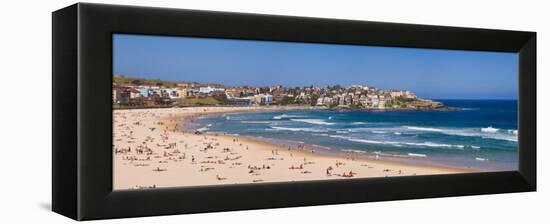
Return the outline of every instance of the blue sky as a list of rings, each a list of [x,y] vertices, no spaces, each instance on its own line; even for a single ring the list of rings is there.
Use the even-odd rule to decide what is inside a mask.
[[[193,81],[203,83],[217,83],[234,86],[241,85],[264,86],[279,84],[289,87],[314,85],[322,86],[339,84],[345,86],[353,84],[363,84],[384,89],[400,89],[411,90],[421,97],[439,99],[517,99],[518,58],[516,53],[444,50],[346,45],[264,41],[235,40],[219,39],[114,34],[113,39],[113,73],[116,75],[178,81]]]

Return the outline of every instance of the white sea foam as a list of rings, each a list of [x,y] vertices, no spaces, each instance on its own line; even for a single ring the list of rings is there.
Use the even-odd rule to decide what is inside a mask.
[[[207,131],[208,130],[210,129],[207,127],[201,127],[203,128],[196,129],[196,131],[203,132]]]
[[[382,131],[375,130],[371,131],[372,133],[379,134],[385,134],[389,132],[387,131]]]
[[[424,147],[443,148],[456,148],[461,149],[465,148],[465,145],[458,145],[448,144],[429,142],[408,142],[388,141],[376,140],[360,138],[351,137],[339,135],[329,135],[329,137],[343,139],[350,141],[362,143],[373,144],[381,144],[386,145],[401,146],[405,145],[412,146]]]
[[[407,142],[402,143],[406,145],[419,146],[423,146],[439,148],[464,148],[464,145],[456,145],[439,143],[429,142],[417,143]]]
[[[286,118],[301,118],[305,116],[292,115],[282,114],[283,115],[278,115],[273,117],[273,119],[278,120],[280,120]]]
[[[481,128],[481,131],[484,132],[491,133],[495,133],[499,131],[499,129],[498,128],[494,128],[491,126],[485,128]]]
[[[517,142],[517,130],[513,129],[508,130],[505,132],[499,130],[501,129],[491,127],[491,126],[484,128],[474,128],[452,129],[447,129],[427,127],[404,126],[405,129],[416,131],[436,132],[448,135],[464,136],[469,137],[480,137],[486,139],[490,139],[510,141]]]
[[[498,135],[482,136],[480,136],[484,139],[490,139],[503,140],[515,142],[518,142],[517,136],[507,136],[499,134]]]
[[[380,151],[376,151],[372,153],[375,154],[375,158],[378,159],[379,159],[379,156],[394,156],[397,154],[385,153],[384,153]]]
[[[487,139],[501,140],[514,142],[518,142],[517,135],[517,130],[513,129],[503,130],[491,127],[487,128],[448,128],[430,127],[408,126],[402,126],[400,127],[376,128],[350,128],[351,132],[357,133],[364,132],[368,132],[380,134],[383,134],[383,132],[392,132],[396,135],[401,135],[405,133],[415,133],[430,132],[453,136],[477,137]],[[496,131],[492,129],[498,129]]]
[[[311,124],[322,125],[333,125],[336,123],[327,122],[323,120],[319,119],[289,119],[292,121],[302,122]]]
[[[470,147],[474,149],[479,149],[482,147],[471,145]]]
[[[269,121],[241,121],[239,122],[244,123],[259,124],[268,124],[272,122]]]
[[[443,130],[441,129],[436,128],[422,127],[410,126],[406,126],[404,127],[410,130],[422,131],[439,132],[443,132]]]
[[[281,127],[273,126],[272,125],[271,130],[281,130],[297,132],[325,132],[325,130],[318,129],[312,128],[299,128]],[[269,130],[271,129],[266,129]]]
[[[342,149],[341,151],[345,152],[358,153],[363,154],[367,152],[359,150],[347,149]]]
[[[359,125],[368,124],[365,122],[353,122],[350,124],[355,125]]]
[[[368,128],[349,128],[351,129],[347,129],[351,132],[359,132],[372,130]]]
[[[363,143],[374,144],[399,144],[399,142],[387,141],[379,141],[366,139],[356,138],[346,136],[336,135],[329,135],[329,137],[343,139],[350,141]]]
[[[499,132],[487,131],[479,131],[482,129],[477,129],[477,131],[475,130],[456,130],[446,131],[445,134],[449,135],[453,135],[475,137],[480,137],[484,139],[488,139],[503,140],[508,141],[517,142],[517,135]]]
[[[428,156],[424,154],[414,153],[409,153],[406,155],[413,157],[420,157],[425,158]]]
[[[366,139],[353,138],[350,138],[346,140],[357,142],[363,143],[376,144],[397,144],[397,142],[393,143],[384,141],[378,141]]]
[[[476,157],[475,160],[480,161],[488,161],[488,159],[480,157]]]

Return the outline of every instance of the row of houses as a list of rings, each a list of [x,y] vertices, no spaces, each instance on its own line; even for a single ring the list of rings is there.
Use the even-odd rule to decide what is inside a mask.
[[[156,99],[161,98],[167,100],[174,100],[184,98],[190,98],[213,97],[229,99],[229,103],[241,105],[250,105],[254,104],[263,105],[268,105],[273,103],[273,96],[270,94],[255,94],[260,91],[256,89],[244,89],[244,92],[235,88],[230,90],[224,88],[213,86],[196,86],[192,87],[188,86],[185,87],[181,86],[170,88],[155,86],[137,86],[113,84],[113,100],[112,98],[113,104],[126,104],[138,100]],[[234,94],[238,91],[237,98]],[[245,97],[238,97],[242,95]]]
[[[319,106],[326,105],[324,106],[339,105],[357,105],[366,108],[380,109],[384,109],[392,106],[392,97],[389,95],[375,95],[371,94],[365,95],[358,95],[351,93],[346,94],[342,94],[331,96],[322,96],[317,99],[317,104],[315,104]]]
[[[398,107],[399,105],[393,102],[399,100],[416,100],[417,98],[415,94],[409,91],[398,90],[386,91],[359,85],[354,85],[344,91],[332,91],[327,94],[322,94],[317,100],[316,106],[332,106],[336,105],[340,106],[349,105],[347,106],[354,105],[372,109],[385,109],[393,107]]]
[[[209,86],[192,88],[186,87],[181,87],[169,88],[158,86],[139,86],[123,85],[113,84],[113,104],[128,102],[134,99],[147,98],[158,98],[177,99],[189,97],[201,97],[221,95],[225,95],[225,89],[221,88],[213,87]]]
[[[211,84],[203,85],[196,83],[178,83],[172,87],[119,84],[113,83],[113,104],[131,104],[137,101],[141,102],[146,101],[152,104],[161,104],[166,105],[179,99],[186,98],[198,98],[213,97],[217,99],[224,99],[220,102],[236,105],[268,105],[276,103],[279,104],[307,104],[321,106],[357,106],[365,108],[382,109],[399,106],[396,101],[416,100],[417,98],[415,94],[409,91],[403,90],[394,90],[388,91],[362,85],[352,85],[348,87],[332,86],[322,87],[310,86],[304,87],[286,88],[281,85],[275,85],[267,87],[240,86],[238,87],[227,87],[217,84]]]
[[[256,94],[252,96],[242,97],[236,97],[230,94],[231,93],[226,93],[226,96],[230,104],[239,105],[250,105],[254,104],[259,105],[269,105],[273,103],[273,96],[269,94]]]

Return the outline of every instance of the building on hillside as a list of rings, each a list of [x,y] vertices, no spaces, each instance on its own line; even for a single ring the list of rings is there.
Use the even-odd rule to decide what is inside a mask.
[[[141,96],[140,92],[134,88],[130,87],[115,87],[112,92],[113,96],[113,102],[116,103],[126,103],[130,101],[130,99],[140,98]]]
[[[357,103],[360,105],[362,105],[364,107],[368,107],[369,98],[365,95],[361,95],[359,98]]]
[[[140,98],[141,96],[140,92],[136,89],[132,87],[125,87],[123,91],[127,94],[130,99]]]
[[[208,86],[206,87],[201,87],[199,88],[199,92],[205,94],[209,94],[210,92],[217,91],[225,91],[225,89],[223,88],[219,88]]]
[[[410,91],[406,90],[407,91],[399,90],[392,90],[390,93],[391,97],[394,98],[402,98],[411,99],[415,99],[418,97],[415,94]]]
[[[170,99],[178,99],[184,97],[186,96],[184,95],[180,95],[180,93],[178,89],[166,89],[167,94]]]
[[[367,95],[368,99],[367,104],[369,109],[370,108],[377,108],[379,103],[379,100],[378,95]]]
[[[181,83],[176,83],[176,87],[183,88],[193,88],[197,86],[197,83],[189,82],[179,82]]]
[[[338,99],[338,104],[341,105],[345,105],[345,95],[343,94],[339,96]]]
[[[258,95],[254,95],[253,100],[254,98],[254,103],[261,105],[268,105],[272,103],[273,103],[273,96],[269,94],[256,94]]]
[[[417,99],[417,97],[413,92],[409,91],[405,91],[405,97],[409,99]]]
[[[261,103],[264,104],[268,105],[272,103],[273,103],[273,99],[272,95],[268,94],[265,94],[262,98]]]
[[[184,98],[189,96],[189,93],[192,92],[188,90],[190,89],[184,88],[176,88],[175,90],[177,94],[180,98]]]
[[[153,91],[149,88],[145,87],[140,87],[136,89],[140,92],[141,96],[146,97],[151,97],[153,95]]]
[[[249,98],[248,97],[244,98],[232,97],[233,98],[228,98],[229,103],[233,105],[237,105],[246,106],[250,105],[252,102],[253,101]]]
[[[208,96],[219,98],[226,98],[226,92],[224,91],[210,91],[212,92],[208,93]]]
[[[344,104],[349,105],[353,104],[353,95],[349,94],[350,95],[346,95],[344,99]]]
[[[404,95],[403,91],[396,90],[392,90],[390,93],[390,94],[392,97],[393,98],[399,98],[403,96]]]
[[[381,98],[383,99],[380,99],[378,106],[379,109],[385,109],[389,107],[391,107],[391,99],[385,98]]]
[[[330,105],[333,103],[333,98],[326,96],[320,96],[317,100],[317,101],[316,105],[319,106],[325,105],[329,106]]]
[[[118,90],[115,88],[113,88],[112,91],[112,102],[113,104],[117,103],[117,98]]]

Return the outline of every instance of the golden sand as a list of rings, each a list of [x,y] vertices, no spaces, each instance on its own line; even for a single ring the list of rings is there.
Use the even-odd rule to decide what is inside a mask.
[[[247,137],[218,134],[198,134],[183,132],[177,129],[179,125],[192,117],[215,113],[225,113],[249,111],[276,110],[293,109],[291,108],[265,107],[194,107],[188,108],[145,109],[119,110],[113,111],[113,164],[113,186],[114,190],[148,188],[198,186],[206,185],[237,184],[337,179],[443,174],[472,172],[468,170],[431,166],[424,166],[354,157],[352,153],[345,156],[320,154],[304,149],[278,146]]]

